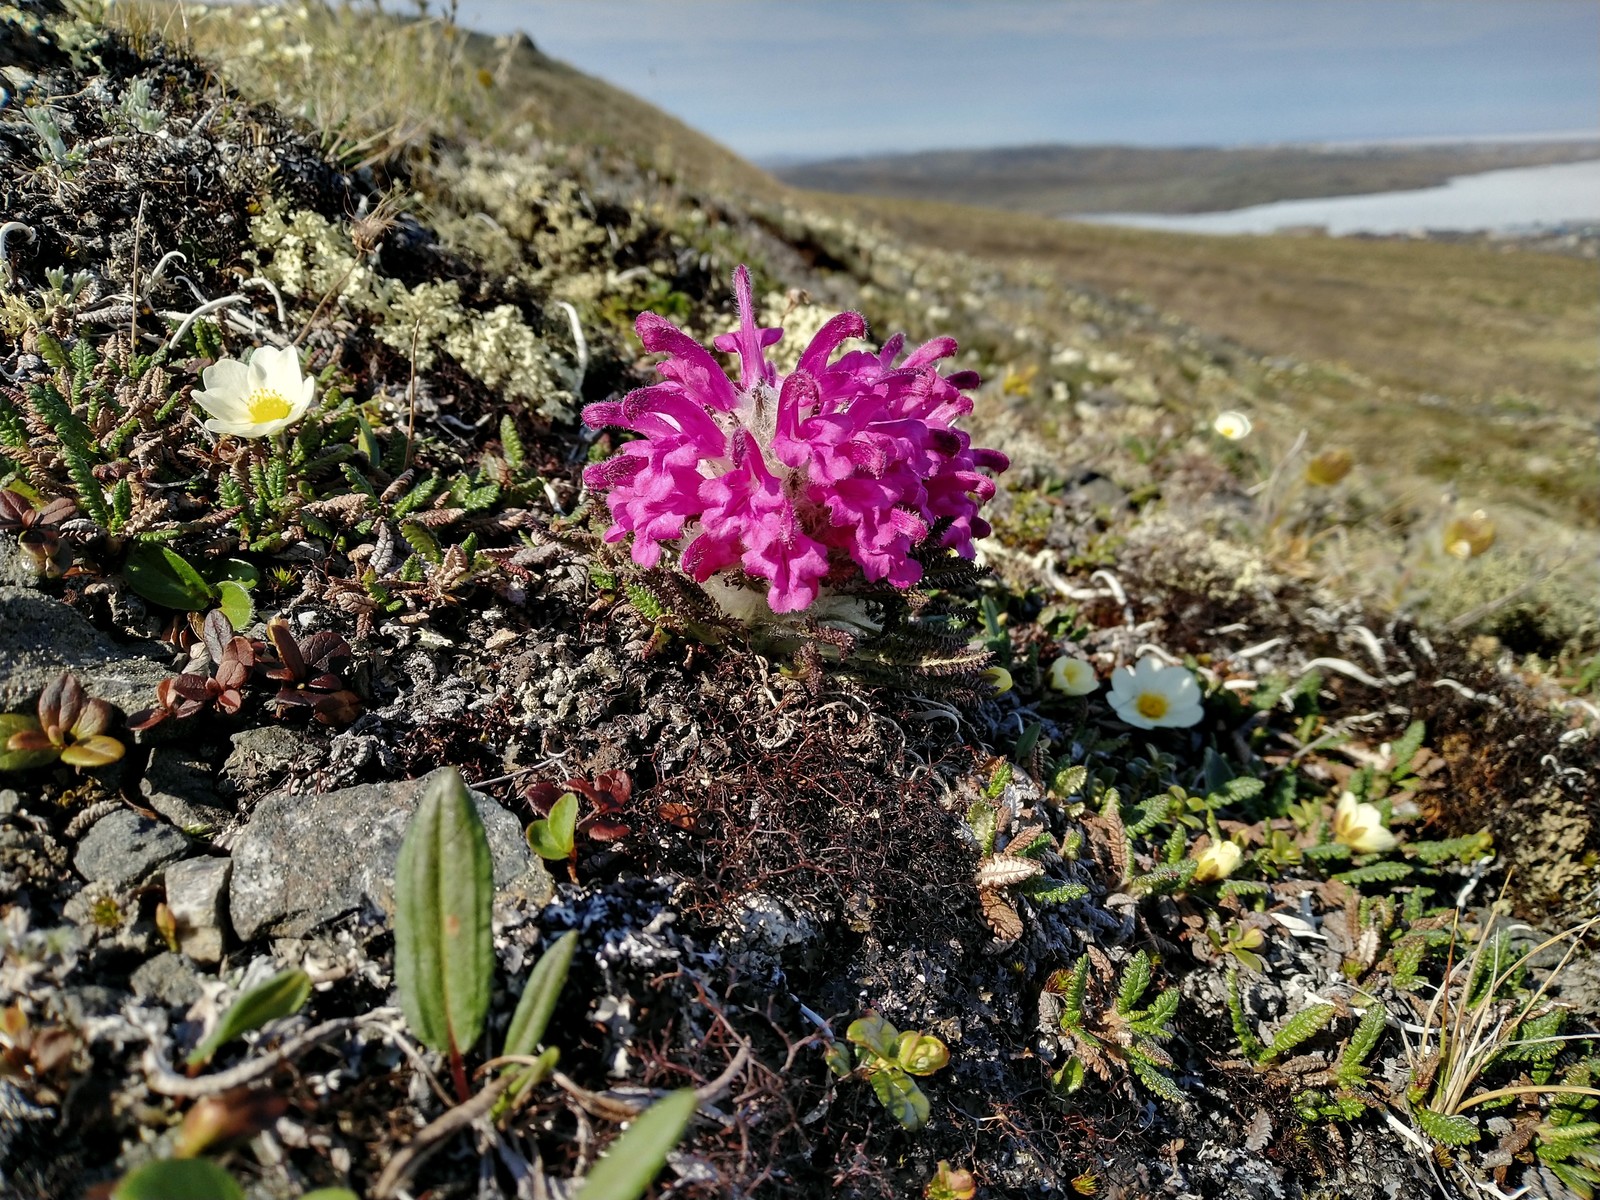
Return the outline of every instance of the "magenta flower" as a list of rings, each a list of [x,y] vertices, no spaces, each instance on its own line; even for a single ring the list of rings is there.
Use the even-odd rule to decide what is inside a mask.
[[[741,321],[737,331],[714,338],[715,349],[740,356],[739,379],[731,380],[710,352],[656,313],[641,313],[635,327],[646,349],[668,355],[657,369],[665,381],[584,409],[583,420],[593,428],[616,426],[643,435],[584,472],[586,486],[605,495],[613,520],[604,537],[614,543],[633,535],[632,558],[642,568],[659,564],[666,543],[677,544],[680,567],[699,582],[735,565],[768,582],[767,604],[777,614],[811,606],[825,580],[845,581],[857,568],[866,579],[908,588],[920,580],[923,567],[910,554],[937,526],[941,544],[972,558],[972,541],[991,532],[977,512],[996,487],[980,470],[1003,471],[1009,462],[999,451],[976,448],[954,422],[971,410],[975,372],[938,373],[934,365],[957,351],[953,338],[936,338],[897,363],[905,338],[896,334],[879,353],[855,351],[828,362],[843,340],[865,336],[866,324],[860,313],[841,312],[815,336],[791,374],[780,377],[763,352],[782,338],[782,330],[755,326],[749,272],[741,265],[733,276]]]

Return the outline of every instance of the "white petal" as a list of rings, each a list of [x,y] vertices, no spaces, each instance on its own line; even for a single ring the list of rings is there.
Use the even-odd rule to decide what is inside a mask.
[[[265,431],[263,427],[247,421],[242,422],[211,419],[204,423],[206,428],[212,432],[248,438],[264,436]]]
[[[230,392],[220,393],[195,391],[190,395],[208,415],[230,422],[249,422],[249,411],[242,398]]]
[[[202,371],[203,390],[213,394],[221,392],[237,394],[241,397],[247,394],[248,369],[244,363],[236,359],[225,358],[219,360]]]
[[[277,348],[263,347],[256,352],[256,360],[261,361],[265,372],[265,383],[267,387],[283,396],[286,400],[299,394],[303,386],[298,354],[292,347]]]

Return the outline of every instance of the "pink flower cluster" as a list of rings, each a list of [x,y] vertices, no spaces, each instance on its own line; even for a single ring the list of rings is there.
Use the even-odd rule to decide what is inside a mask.
[[[865,336],[865,320],[855,311],[838,314],[811,341],[792,372],[781,378],[763,352],[783,336],[779,328],[759,328],[754,322],[750,277],[742,265],[733,276],[741,323],[737,331],[714,338],[716,349],[740,356],[739,379],[733,382],[709,351],[662,317],[645,311],[635,325],[646,350],[667,354],[657,369],[665,381],[584,409],[583,420],[593,428],[621,427],[643,435],[584,473],[588,487],[605,495],[614,521],[604,537],[614,543],[633,535],[632,559],[643,568],[658,564],[665,544],[687,538],[678,554],[682,569],[700,582],[733,565],[768,581],[767,604],[777,613],[803,610],[816,600],[823,580],[859,569],[866,579],[908,588],[920,580],[923,568],[910,554],[936,523],[945,522],[941,543],[970,559],[973,539],[991,531],[977,512],[996,487],[980,470],[1003,471],[1009,462],[999,451],[977,448],[953,423],[973,408],[966,391],[979,383],[974,371],[940,376],[934,364],[956,353],[956,343],[949,337],[935,338],[897,363],[904,335],[893,336],[880,352],[854,351],[828,362],[843,340]]]

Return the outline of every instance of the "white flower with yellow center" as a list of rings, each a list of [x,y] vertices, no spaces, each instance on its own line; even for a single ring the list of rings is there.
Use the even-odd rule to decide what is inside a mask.
[[[1110,702],[1119,717],[1128,724],[1144,729],[1163,727],[1188,727],[1197,724],[1203,715],[1200,690],[1191,672],[1182,667],[1161,665],[1155,658],[1145,657],[1134,666],[1119,668],[1111,678]]]
[[[1197,858],[1197,866],[1191,878],[1192,883],[1205,883],[1221,881],[1230,877],[1243,861],[1243,851],[1235,842],[1225,840],[1210,844]]]
[[[1056,659],[1049,670],[1049,682],[1052,687],[1070,696],[1083,696],[1094,692],[1099,686],[1093,666],[1085,660],[1068,655]]]
[[[1253,428],[1252,423],[1247,415],[1241,412],[1231,410],[1218,413],[1213,422],[1213,428],[1216,433],[1229,440],[1236,441],[1241,440],[1249,436]]]
[[[1398,844],[1395,835],[1384,826],[1381,811],[1373,804],[1358,801],[1352,793],[1344,792],[1336,807],[1333,822],[1333,832],[1336,841],[1348,846],[1357,853],[1375,853],[1392,849]]]
[[[210,417],[204,424],[212,432],[246,438],[268,437],[301,420],[315,395],[315,379],[303,378],[297,352],[292,348],[257,347],[246,362],[224,357],[202,372],[203,388],[193,391],[193,398]]]

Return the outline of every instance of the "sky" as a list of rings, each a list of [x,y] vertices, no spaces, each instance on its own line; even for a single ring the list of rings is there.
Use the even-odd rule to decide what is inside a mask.
[[[1600,130],[1600,8],[1595,0],[460,0],[460,23],[485,32],[527,31],[542,51],[641,96],[748,157],[764,164],[884,152],[1047,143],[1215,145],[1594,133]]]

